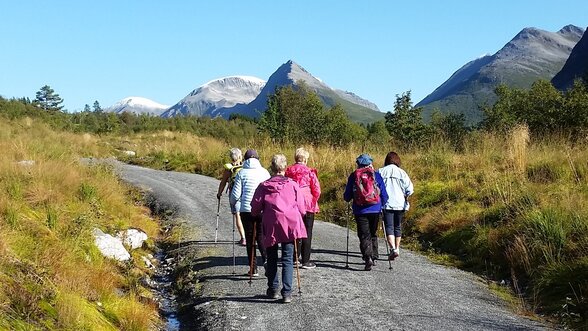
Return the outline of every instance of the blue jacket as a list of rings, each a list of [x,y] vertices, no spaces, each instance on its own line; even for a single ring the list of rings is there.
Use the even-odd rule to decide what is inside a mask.
[[[375,177],[376,183],[380,190],[380,202],[376,204],[364,206],[359,206],[354,203],[352,204],[353,213],[361,215],[361,214],[380,213],[382,210],[382,206],[386,204],[388,200],[388,196],[386,191],[384,182],[382,176],[377,172],[375,172]],[[353,200],[354,173],[351,173],[348,179],[344,194],[344,200],[348,202]]]

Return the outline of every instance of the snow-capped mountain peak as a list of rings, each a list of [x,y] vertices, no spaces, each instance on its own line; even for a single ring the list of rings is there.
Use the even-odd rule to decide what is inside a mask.
[[[246,104],[255,99],[265,85],[265,81],[259,78],[250,76],[229,76],[210,81],[202,85],[188,94],[188,95],[166,111],[160,116],[167,117],[171,117],[181,115],[193,115],[200,116],[205,115],[213,117],[217,116],[217,110],[221,108],[232,107],[238,104]]]
[[[158,116],[162,114],[170,106],[161,104],[149,99],[141,97],[128,97],[119,101],[113,105],[104,109],[104,111],[109,112],[113,112],[118,114],[124,112],[132,112],[138,114],[150,114]]]

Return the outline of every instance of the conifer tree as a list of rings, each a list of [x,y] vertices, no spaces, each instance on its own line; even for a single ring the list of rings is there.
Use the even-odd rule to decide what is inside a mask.
[[[39,89],[36,93],[36,97],[32,104],[44,110],[49,111],[61,111],[63,108],[63,100],[49,85],[45,85]]]

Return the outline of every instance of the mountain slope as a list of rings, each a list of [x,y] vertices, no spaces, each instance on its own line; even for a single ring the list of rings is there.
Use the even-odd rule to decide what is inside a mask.
[[[218,110],[222,108],[231,107],[241,104],[246,104],[252,101],[258,95],[265,84],[263,80],[255,77],[245,76],[231,76],[210,81],[194,90],[189,94],[162,114],[162,117],[184,116],[189,115],[214,117],[218,115]]]
[[[111,106],[104,109],[105,112],[113,112],[119,114],[125,112],[131,112],[137,114],[148,114],[156,116],[159,116],[169,108],[169,106],[161,104],[146,98],[140,97],[128,97],[123,99]]]
[[[585,33],[573,49],[568,59],[561,70],[552,80],[553,85],[560,90],[564,90],[572,86],[573,82],[576,78],[587,77],[588,75],[588,33]]]
[[[478,108],[485,103],[491,104],[495,101],[494,88],[502,82],[512,87],[527,88],[535,81],[539,79],[551,79],[562,67],[569,56],[573,47],[580,39],[584,31],[583,29],[572,25],[568,25],[557,32],[549,32],[534,28],[525,28],[520,32],[498,52],[491,56],[485,56],[468,63],[457,71],[445,82],[432,93],[416,105],[425,109],[423,115],[425,119],[429,118],[434,109],[438,109],[444,113],[463,113],[469,123],[477,123],[481,118],[481,112]]]
[[[312,75],[298,64],[290,60],[279,67],[269,78],[266,84],[257,97],[247,105],[237,105],[233,107],[229,107],[219,110],[219,114],[226,118],[233,113],[237,113],[252,117],[258,117],[266,108],[268,96],[274,93],[277,87],[289,85],[297,86],[299,81],[303,81],[309,89],[316,92],[326,106],[330,107],[336,104],[340,104],[352,120],[357,122],[368,123],[383,119],[384,113],[379,112],[374,104],[351,93],[333,89]]]

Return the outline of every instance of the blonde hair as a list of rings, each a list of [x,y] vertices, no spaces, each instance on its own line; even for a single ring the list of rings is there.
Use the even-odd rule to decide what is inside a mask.
[[[287,166],[287,161],[285,155],[281,154],[276,154],[274,155],[273,155],[270,168],[273,173],[276,174],[282,172],[284,172]]]
[[[295,150],[295,161],[298,162],[302,162],[307,161],[309,157],[309,153],[305,148],[301,147]]]
[[[232,161],[233,162],[237,162],[242,160],[242,153],[240,149],[238,148],[233,148],[229,150],[229,155]]]

